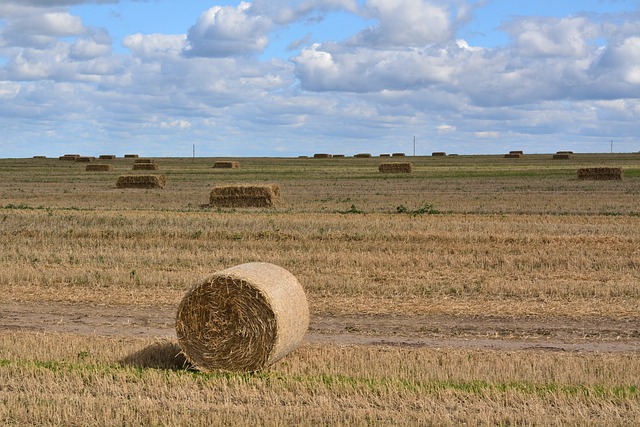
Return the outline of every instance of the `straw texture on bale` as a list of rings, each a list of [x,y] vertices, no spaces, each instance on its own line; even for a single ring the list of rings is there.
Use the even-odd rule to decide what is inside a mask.
[[[558,153],[553,155],[553,159],[569,159],[571,158],[571,154],[565,153]]]
[[[446,152],[434,152],[433,151],[432,156],[437,157],[442,156],[446,156]]]
[[[277,184],[255,185],[244,184],[246,185],[234,185],[218,186],[214,187],[210,194],[210,205],[213,207],[234,207],[238,208],[247,207],[276,207],[280,202],[280,190]]]
[[[220,271],[190,289],[180,302],[176,317],[176,331],[179,344],[188,361],[197,369],[204,371],[224,370],[229,371],[256,371],[267,367],[293,351],[302,341],[309,325],[309,309],[304,289],[293,275],[285,269],[273,264],[261,262],[254,262],[239,265]]]
[[[124,158],[137,158],[140,156],[137,154],[124,154]]]
[[[100,154],[99,159],[104,160],[111,160],[116,159],[116,155],[101,155]]]
[[[356,158],[370,158],[373,156],[369,153],[359,153],[353,156]]]
[[[116,188],[140,188],[145,189],[164,188],[166,184],[166,179],[164,175],[124,175],[119,177],[116,183]]]
[[[381,163],[378,168],[379,172],[384,173],[412,173],[412,162],[391,162],[389,163]]]
[[[109,164],[89,164],[87,165],[86,166],[86,171],[111,171],[113,167]]]
[[[134,163],[133,166],[132,170],[157,170],[158,168],[158,164],[154,163]]]
[[[239,163],[235,161],[215,161],[213,167],[214,168],[235,169],[239,168]]]
[[[333,157],[332,154],[326,153],[317,153],[312,157],[317,158],[331,158]]]
[[[623,180],[623,172],[621,168],[606,168],[602,167],[600,168],[584,168],[578,169],[577,174],[578,179],[583,180]]]

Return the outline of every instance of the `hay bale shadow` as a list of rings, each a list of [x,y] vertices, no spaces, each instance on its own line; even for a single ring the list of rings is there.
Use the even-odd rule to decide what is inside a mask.
[[[138,351],[123,358],[120,362],[121,365],[126,366],[141,368],[170,369],[176,370],[181,369],[191,369],[191,366],[186,359],[177,342],[167,341],[158,341]]]

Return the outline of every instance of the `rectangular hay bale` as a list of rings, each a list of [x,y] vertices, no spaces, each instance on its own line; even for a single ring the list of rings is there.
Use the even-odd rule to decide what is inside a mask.
[[[369,153],[359,153],[354,155],[355,158],[370,158],[373,156]]]
[[[389,163],[381,163],[378,168],[381,173],[412,173],[412,162],[391,162]]]
[[[432,152],[432,156],[435,157],[442,157],[446,156],[446,152]]]
[[[155,162],[151,159],[145,158],[136,158],[134,161],[134,163],[153,163]]]
[[[152,189],[158,188],[161,189],[165,187],[166,183],[166,179],[164,175],[124,175],[119,177],[116,183],[116,188],[129,188]]]
[[[520,158],[523,156],[519,153],[510,152],[510,153],[504,155],[504,158]]]
[[[210,194],[210,207],[238,208],[251,207],[266,208],[276,207],[280,202],[280,190],[278,185],[274,184],[255,185],[247,184],[241,185],[232,185],[218,186],[214,187]]]
[[[124,158],[137,158],[140,156],[137,154],[124,154]]]
[[[558,153],[553,155],[553,159],[562,159],[566,160],[571,158],[571,154],[565,153]]]
[[[154,163],[134,163],[133,166],[132,170],[157,170],[158,168],[158,164]]]
[[[331,158],[333,157],[332,154],[326,153],[317,153],[313,155],[313,158]]]
[[[218,161],[214,162],[213,168],[234,169],[240,168],[239,167],[239,163],[235,161]]]
[[[116,159],[116,155],[100,155],[99,158],[101,160],[111,160]]]
[[[577,170],[577,176],[579,180],[623,180],[623,172],[621,168],[613,168],[599,167],[597,168],[582,168]]]
[[[109,164],[90,164],[86,165],[86,171],[103,171],[107,172],[112,170],[112,166]]]

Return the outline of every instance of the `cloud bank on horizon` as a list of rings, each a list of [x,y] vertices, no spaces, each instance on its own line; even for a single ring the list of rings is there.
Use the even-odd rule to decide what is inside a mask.
[[[126,0],[4,0],[0,10],[0,157],[54,156],[70,152],[89,154],[136,152],[151,156],[190,156],[194,145],[201,156],[294,156],[317,152],[352,153],[412,152],[414,134],[417,139],[417,155],[441,151],[461,153],[502,153],[516,148],[531,152],[553,152],[567,149],[579,152],[608,152],[612,140],[616,151],[640,151],[640,6],[632,0],[566,2],[552,14],[553,2],[535,2],[543,11],[521,11],[514,5],[496,18],[502,0],[287,0],[219,1],[194,13],[190,22],[171,32],[160,29],[177,27],[165,0],[134,2]],[[133,4],[159,23],[157,31],[149,32],[88,24],[92,13],[101,13],[115,23]],[[487,29],[503,38],[492,42],[481,30]],[[495,25],[483,21],[489,10],[497,21]]]

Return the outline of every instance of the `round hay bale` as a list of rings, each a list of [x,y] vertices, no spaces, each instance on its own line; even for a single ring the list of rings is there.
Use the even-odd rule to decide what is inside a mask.
[[[257,371],[272,364],[292,351],[301,343],[309,325],[309,310],[304,290],[295,277],[285,269],[273,264],[261,262],[254,262],[239,265],[220,271],[189,290],[179,305],[176,318],[176,332],[181,349],[189,362],[197,369],[204,371],[222,370],[231,371]]]

